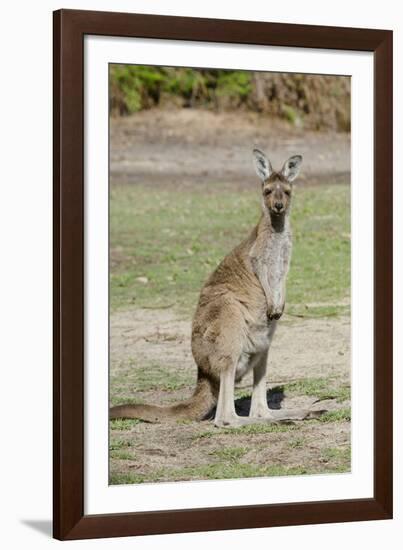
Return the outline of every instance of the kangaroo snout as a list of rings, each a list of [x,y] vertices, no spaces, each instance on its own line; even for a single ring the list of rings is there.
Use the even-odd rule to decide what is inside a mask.
[[[275,202],[275,206],[274,204],[275,210],[278,210],[276,211],[281,212],[284,207],[283,203],[281,202]]]

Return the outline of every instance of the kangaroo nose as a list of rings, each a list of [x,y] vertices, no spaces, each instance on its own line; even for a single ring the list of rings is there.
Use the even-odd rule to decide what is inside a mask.
[[[281,210],[283,207],[283,203],[281,202],[277,202],[275,203],[275,207],[277,210]]]

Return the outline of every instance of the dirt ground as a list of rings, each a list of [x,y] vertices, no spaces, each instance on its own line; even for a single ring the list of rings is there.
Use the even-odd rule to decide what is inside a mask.
[[[116,483],[190,479],[304,473],[317,473],[349,470],[350,421],[336,416],[337,422],[304,421],[269,431],[229,430],[215,428],[211,421],[161,424],[147,424],[130,421],[115,422],[111,434],[111,482]],[[111,397],[113,401],[147,402],[161,405],[174,403],[187,397],[191,394],[197,371],[190,350],[190,321],[167,310],[143,310],[115,313],[111,320]],[[350,405],[349,400],[299,394],[286,389],[306,380],[325,380],[330,388],[350,387],[349,319],[293,319],[287,316],[280,323],[272,345],[269,360],[268,405],[277,409],[280,400],[282,407],[310,406],[335,412],[344,410]],[[240,414],[247,414],[251,389],[251,378],[249,374],[237,387],[237,409]]]
[[[112,119],[110,126],[110,165],[111,181],[118,183],[126,182],[165,186],[170,184],[190,186],[195,184],[207,186],[210,182],[229,183],[232,187],[249,185],[254,182],[251,151],[255,145],[267,152],[275,169],[279,169],[288,156],[298,153],[304,155],[304,164],[299,182],[312,184],[350,182],[350,136],[346,133],[320,133],[294,128],[284,122],[268,118],[255,113],[240,112],[234,113],[217,113],[192,109],[142,111],[132,117]]]

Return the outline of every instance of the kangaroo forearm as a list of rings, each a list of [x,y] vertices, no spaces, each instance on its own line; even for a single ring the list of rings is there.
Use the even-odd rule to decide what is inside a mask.
[[[265,297],[267,306],[267,310],[270,311],[273,309],[274,305],[274,298],[273,293],[270,287],[267,283],[268,282],[262,282],[261,280],[261,283]]]
[[[277,291],[273,293],[273,299],[274,307],[277,309],[282,308],[284,307],[285,299],[285,284],[283,284],[279,287]]]
[[[269,319],[273,319],[278,320],[282,315],[284,310],[285,302],[285,284],[281,285],[280,288],[271,287],[269,280],[264,279],[260,281],[266,299],[267,315]]]
[[[265,298],[267,305],[268,312],[273,307],[274,299],[273,293],[268,281],[268,275],[266,267],[261,265],[257,262],[254,265],[254,271],[257,278],[262,288]]]

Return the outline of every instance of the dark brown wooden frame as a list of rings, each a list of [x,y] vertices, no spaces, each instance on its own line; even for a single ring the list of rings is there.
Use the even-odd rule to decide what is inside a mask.
[[[54,536],[62,540],[87,538],[263,527],[288,525],[385,519],[392,518],[392,143],[392,31],[346,28],[129,14],[121,13],[61,10],[54,12],[54,324]],[[375,399],[374,498],[333,501],[262,505],[98,515],[84,515],[84,236],[83,118],[84,114],[83,89],[83,44],[85,35],[96,35],[152,38],[367,51],[374,53],[374,89],[375,95],[374,126],[375,235],[374,369]]]

